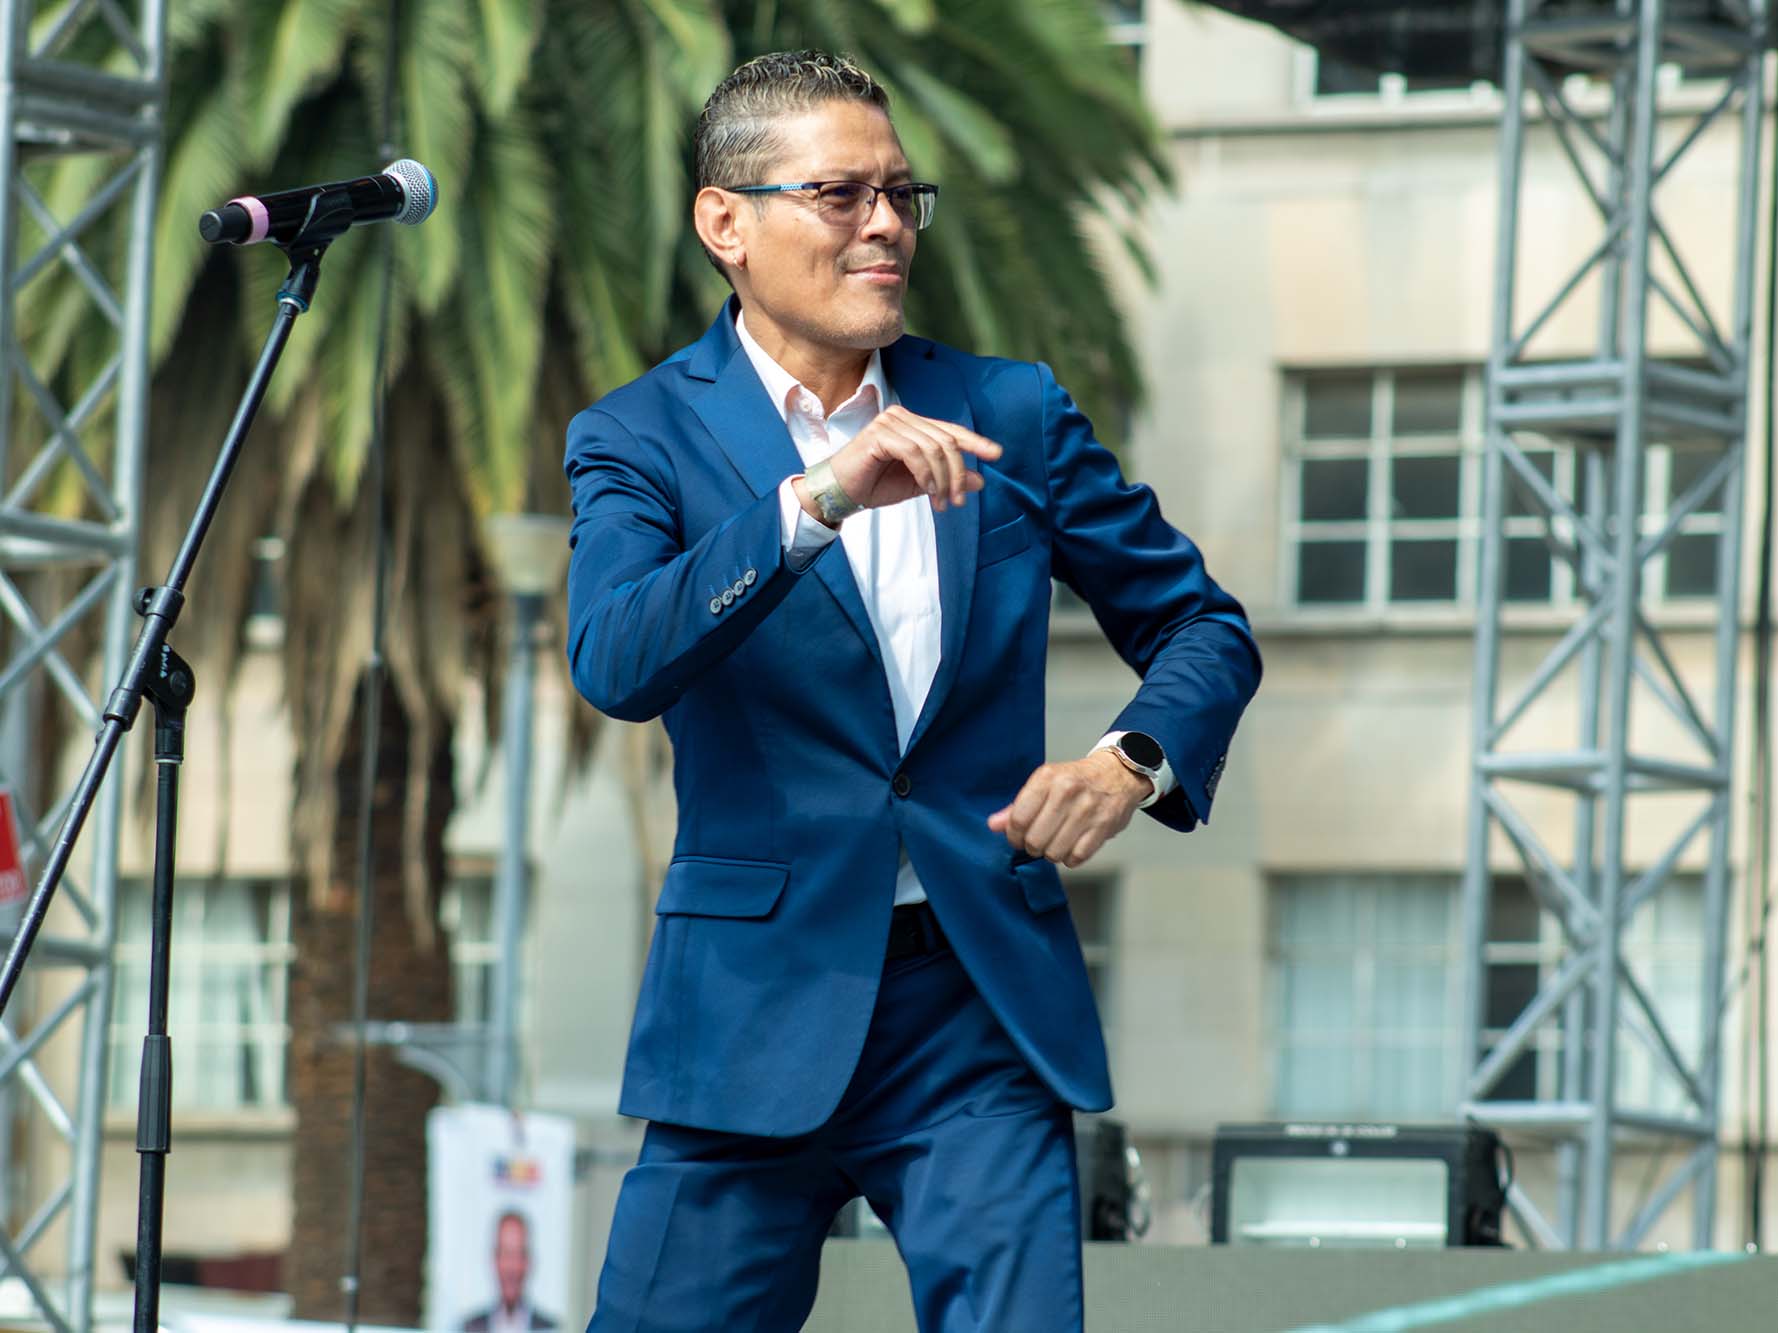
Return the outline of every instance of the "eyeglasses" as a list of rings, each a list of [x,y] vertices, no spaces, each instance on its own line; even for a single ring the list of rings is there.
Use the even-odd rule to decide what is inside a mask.
[[[857,227],[875,213],[878,195],[887,196],[891,207],[903,223],[917,230],[925,229],[931,223],[938,193],[938,186],[914,182],[881,187],[858,181],[830,181],[735,187],[730,192],[744,194],[772,194],[813,191],[816,210],[823,220],[837,226]]]

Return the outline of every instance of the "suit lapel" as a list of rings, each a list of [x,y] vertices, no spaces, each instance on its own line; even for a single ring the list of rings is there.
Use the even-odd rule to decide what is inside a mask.
[[[711,381],[709,389],[693,398],[692,406],[719,447],[758,497],[775,492],[785,477],[802,472],[804,466],[782,418],[734,332],[735,303],[732,299],[694,350],[688,370],[695,377]],[[833,596],[881,669],[881,650],[847,559],[824,552],[815,559],[814,572]]]
[[[736,305],[733,297],[690,355],[689,374],[710,384],[691,404],[718,446],[758,497],[775,491],[785,477],[802,471],[803,465],[784,422],[739,343],[734,328]],[[934,514],[941,611],[941,654],[935,676],[907,746],[910,751],[929,727],[958,676],[972,601],[982,498],[976,492],[961,507]],[[932,343],[905,337],[884,351],[884,371],[892,390],[903,406],[916,414],[973,428],[974,420],[960,374],[934,357]],[[881,650],[849,564],[842,554],[817,557],[814,570],[881,667]],[[965,453],[966,467],[979,472],[979,460]]]
[[[961,662],[973,595],[981,506],[980,492],[969,495],[963,506],[933,513],[939,573],[941,614],[941,655],[937,670],[906,749],[911,752],[937,714],[956,679]],[[973,417],[961,377],[953,368],[935,359],[931,343],[906,337],[884,352],[886,377],[902,405],[916,414],[974,429]],[[979,472],[979,462],[972,454],[963,455],[968,469]]]

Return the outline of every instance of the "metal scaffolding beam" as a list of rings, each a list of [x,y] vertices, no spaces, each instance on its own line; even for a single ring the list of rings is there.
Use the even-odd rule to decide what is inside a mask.
[[[1662,0],[1602,0],[1592,17],[1542,0],[1511,0],[1505,45],[1494,329],[1489,368],[1471,793],[1464,889],[1466,1075],[1461,1112],[1509,1133],[1553,1139],[1559,1160],[1555,1207],[1516,1186],[1510,1202],[1528,1237],[1546,1246],[1635,1249],[1689,1187],[1694,1245],[1710,1246],[1715,1203],[1740,593],[1743,461],[1751,348],[1766,0],[1721,7],[1717,18],[1667,22]],[[1541,520],[1548,545],[1573,568],[1584,611],[1572,629],[1508,690],[1502,667],[1509,495]],[[1527,140],[1554,144],[1598,221],[1596,244],[1528,316],[1518,308]],[[1696,1027],[1678,1030],[1625,950],[1626,929],[1675,888],[1679,866],[1702,862],[1702,950]],[[1673,555],[1689,515],[1719,510],[1709,668],[1683,671],[1645,600],[1650,566]],[[1497,846],[1519,862],[1558,960],[1543,970],[1536,995],[1514,1019],[1488,1014],[1486,958]],[[1661,188],[1706,139],[1718,144],[1738,120],[1737,197],[1710,252],[1733,255],[1710,295],[1662,219]],[[1618,1149],[1630,1137],[1679,1145],[1678,1162],[1632,1217],[1613,1211],[1612,1182]],[[1538,340],[1584,289],[1598,298],[1597,347],[1589,357],[1541,357]],[[1682,451],[1697,473],[1657,525],[1645,518],[1646,464],[1657,447]],[[1515,744],[1520,721],[1551,698],[1576,718],[1573,748],[1551,753]],[[1620,1048],[1633,1041],[1647,1053],[1658,1094],[1633,1101],[1619,1074]],[[1630,849],[1631,827],[1651,798],[1667,799],[1665,847]],[[1610,82],[1605,114],[1577,110],[1565,74],[1579,66]],[[1501,1083],[1518,1060],[1545,1051],[1531,1097],[1504,1098]],[[1565,494],[1535,462],[1554,446],[1574,450],[1576,484]],[[1675,95],[1670,67],[1720,82],[1720,96]],[[1572,822],[1553,826],[1549,793],[1572,797]],[[1696,810],[1675,820],[1670,802],[1689,798]]]
[[[7,190],[0,216],[0,699],[0,783],[14,793],[28,871],[42,864],[67,806],[54,772],[36,772],[32,723],[53,691],[78,725],[97,725],[100,710],[83,663],[67,651],[68,636],[82,628],[102,645],[99,687],[119,679],[134,635],[133,594],[147,413],[149,304],[165,93],[164,0],[0,0],[0,176]],[[0,1035],[0,1180],[0,1279],[20,1279],[45,1323],[60,1333],[90,1328],[114,940],[120,783],[101,793],[87,837],[90,861],[84,878],[69,877]],[[91,325],[95,309],[107,327],[101,347],[53,366],[39,365],[57,316]],[[0,950],[9,944],[17,921],[0,921]],[[65,1258],[48,1253],[57,1230],[66,1237]],[[76,1070],[72,1106],[64,1104],[70,1065]],[[44,1068],[45,1051],[76,1051]],[[6,1157],[23,1143],[25,1162]]]

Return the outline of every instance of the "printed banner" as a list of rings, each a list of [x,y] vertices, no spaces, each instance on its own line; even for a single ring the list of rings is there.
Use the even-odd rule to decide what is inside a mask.
[[[583,1324],[585,1318],[568,1310],[574,1139],[573,1123],[564,1117],[514,1113],[494,1106],[466,1105],[433,1109],[428,1118],[430,1217],[428,1327],[441,1333],[526,1333]]]
[[[9,790],[0,787],[0,931],[10,932],[20,925],[31,887],[25,875],[13,798]]]

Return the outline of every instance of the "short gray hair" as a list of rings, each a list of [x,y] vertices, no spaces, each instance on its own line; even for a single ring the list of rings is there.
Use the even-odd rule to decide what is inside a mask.
[[[764,54],[744,63],[718,85],[702,109],[694,135],[696,189],[714,186],[727,188],[758,183],[779,150],[776,122],[831,101],[856,101],[872,105],[889,114],[889,93],[847,55],[807,49]]]

